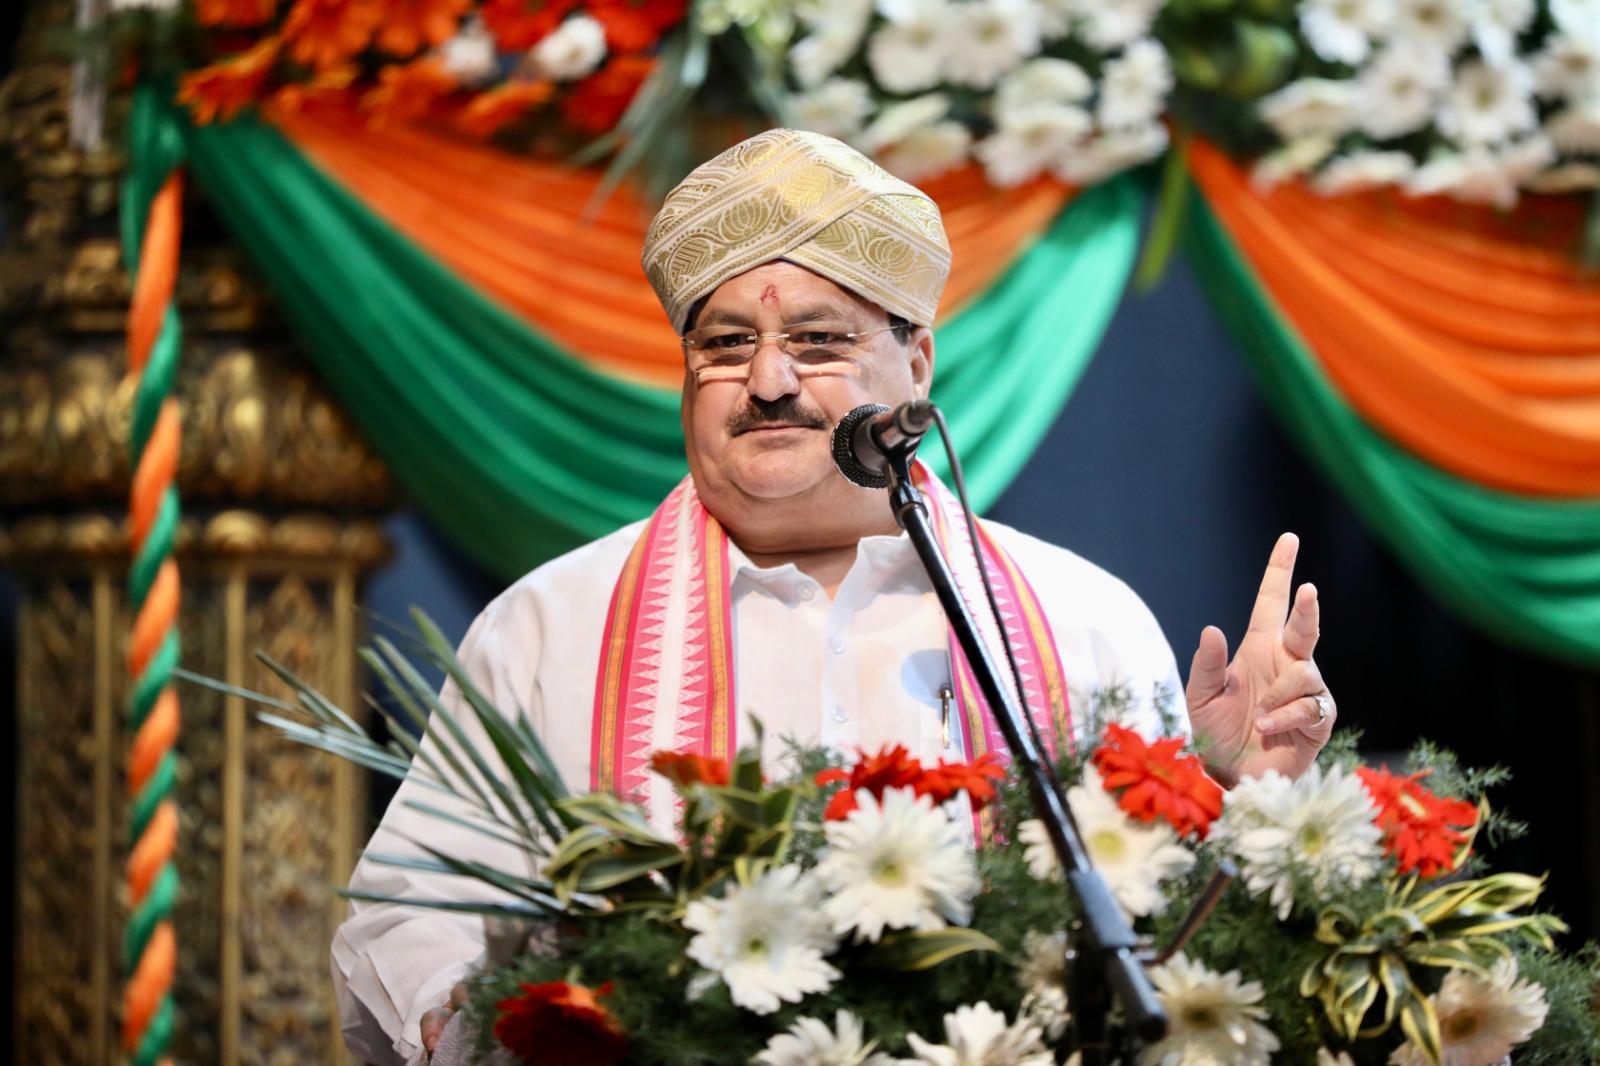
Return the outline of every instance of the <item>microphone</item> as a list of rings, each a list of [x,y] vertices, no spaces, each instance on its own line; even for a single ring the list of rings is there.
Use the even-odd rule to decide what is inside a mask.
[[[925,398],[906,402],[893,409],[881,404],[864,404],[850,411],[836,425],[832,439],[832,454],[840,473],[852,483],[865,488],[886,488],[889,484],[889,457],[910,457],[922,437],[934,424],[936,407]]]

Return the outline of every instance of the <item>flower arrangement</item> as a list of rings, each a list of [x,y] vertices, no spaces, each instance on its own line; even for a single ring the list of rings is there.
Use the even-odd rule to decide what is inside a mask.
[[[796,749],[775,781],[765,778],[757,739],[730,761],[659,751],[651,764],[681,801],[674,832],[658,831],[636,804],[609,794],[568,795],[534,732],[500,713],[476,690],[440,633],[420,614],[421,639],[410,657],[381,637],[365,657],[398,706],[388,745],[376,742],[318,693],[280,669],[309,717],[266,716],[290,736],[399,777],[408,772],[450,800],[449,825],[518,842],[537,874],[489,870],[439,848],[425,867],[494,884],[504,903],[422,903],[512,920],[521,950],[482,977],[472,1006],[484,1044],[538,1063],[1049,1064],[1072,1045],[1072,1004],[1064,988],[1065,933],[1074,905],[1023,793],[996,757],[928,767],[899,747],[842,761],[836,753]],[[1463,771],[1439,748],[1419,747],[1410,775],[1360,766],[1348,738],[1298,781],[1271,774],[1222,792],[1181,737],[1147,739],[1118,724],[1114,692],[1095,706],[1095,746],[1062,758],[1057,768],[1087,849],[1125,914],[1149,940],[1150,977],[1171,1020],[1166,1038],[1121,1059],[1146,1066],[1209,1063],[1491,1064],[1593,1062],[1600,1053],[1600,951],[1555,952],[1561,921],[1535,910],[1541,878],[1483,871],[1476,840],[1521,830],[1482,798],[1503,773]],[[440,704],[411,658],[437,665],[460,687],[462,708],[488,735],[506,770],[493,772]],[[1197,930],[1183,922],[1186,902],[1229,863],[1241,874]]]
[[[684,0],[113,0],[114,18],[142,26],[151,18],[185,24],[180,96],[201,123],[230,118],[252,102],[277,114],[328,101],[355,108],[375,123],[428,120],[527,150],[568,152],[591,141],[585,160],[615,152],[621,169],[642,173],[648,190],[661,192],[699,160],[755,129],[785,123],[839,136],[913,182],[975,162],[993,184],[1010,187],[1043,176],[1090,185],[1163,154],[1171,138],[1200,133],[1253,160],[1265,184],[1300,175],[1328,195],[1384,185],[1509,207],[1522,191],[1567,192],[1600,189],[1600,4],[1589,0]]]

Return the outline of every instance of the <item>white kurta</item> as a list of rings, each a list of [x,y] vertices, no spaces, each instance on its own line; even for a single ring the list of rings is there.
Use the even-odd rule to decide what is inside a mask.
[[[729,545],[739,737],[751,736],[750,715],[758,715],[766,731],[765,759],[776,760],[786,737],[851,750],[901,743],[923,759],[960,758],[960,728],[951,728],[951,746],[943,743],[940,690],[951,681],[946,623],[912,547],[903,535],[864,538],[855,563],[833,599],[794,566],[760,569]],[[640,522],[542,566],[505,591],[473,622],[459,655],[479,687],[503,711],[524,710],[573,790],[589,787],[592,711],[604,622],[615,582],[642,529]],[[1028,578],[1052,626],[1077,727],[1097,704],[1148,736],[1161,732],[1158,700],[1182,717],[1181,688],[1171,650],[1149,610],[1125,584],[1078,556],[996,523],[986,525]],[[483,955],[484,939],[481,918],[388,905],[354,903],[333,944],[333,970],[347,1042],[377,1064],[401,1063],[417,1049],[421,1014],[445,1002],[451,989]],[[438,805],[438,794],[408,781],[400,790],[368,847],[370,855],[416,854],[414,840],[432,841],[454,855],[521,871],[527,866],[514,851],[406,807],[409,797]],[[351,882],[357,890],[418,899],[485,897],[490,891],[467,880],[404,870],[363,858]],[[659,725],[660,748],[672,748],[672,722]],[[470,712],[457,716],[467,730],[478,733]],[[459,697],[447,684],[443,702],[455,708]]]

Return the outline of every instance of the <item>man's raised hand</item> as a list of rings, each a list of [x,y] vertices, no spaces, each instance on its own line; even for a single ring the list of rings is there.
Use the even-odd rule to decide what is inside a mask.
[[[1298,537],[1285,532],[1276,543],[1255,602],[1248,629],[1231,664],[1228,660],[1228,642],[1220,629],[1210,625],[1202,632],[1185,690],[1191,725],[1211,771],[1223,784],[1231,787],[1240,777],[1257,776],[1273,768],[1293,778],[1307,770],[1332,733],[1337,714],[1335,704],[1312,657],[1319,633],[1320,612],[1315,587],[1303,583],[1289,602]]]

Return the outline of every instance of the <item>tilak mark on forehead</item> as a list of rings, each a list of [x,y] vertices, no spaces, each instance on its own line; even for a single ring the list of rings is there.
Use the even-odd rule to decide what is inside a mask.
[[[776,305],[779,301],[779,296],[775,286],[769,284],[760,296],[760,302],[764,305]]]

